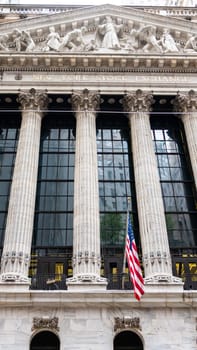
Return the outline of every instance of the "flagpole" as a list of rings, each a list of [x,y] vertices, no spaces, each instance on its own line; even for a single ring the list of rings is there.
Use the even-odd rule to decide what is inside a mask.
[[[127,208],[126,223],[126,228],[125,241],[125,245],[124,254],[123,261],[122,276],[122,289],[124,289],[125,279],[125,274],[126,258],[126,248],[127,238],[128,226],[129,210],[130,197],[128,197],[127,200]]]

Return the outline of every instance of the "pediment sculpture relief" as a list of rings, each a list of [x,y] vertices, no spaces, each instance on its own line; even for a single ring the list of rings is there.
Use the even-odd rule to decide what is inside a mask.
[[[153,25],[140,25],[135,28],[129,28],[128,24],[123,22],[122,24],[116,22],[110,16],[106,16],[103,21],[92,29],[87,26],[83,26],[70,30],[63,34],[58,32],[54,27],[49,27],[49,33],[41,38],[34,37],[28,30],[23,31],[16,29],[11,33],[0,35],[0,51],[19,52],[69,52],[74,51],[76,52],[89,51],[106,53],[120,50],[126,53],[158,53],[162,54],[184,52],[197,53],[197,34],[191,34],[189,38],[181,39],[177,40],[169,30],[165,28],[162,30]]]

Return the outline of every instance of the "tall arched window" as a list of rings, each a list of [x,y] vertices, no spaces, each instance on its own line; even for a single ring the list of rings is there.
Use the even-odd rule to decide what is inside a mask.
[[[144,350],[142,341],[139,336],[135,333],[131,331],[124,331],[115,336],[114,341],[114,350]]]
[[[42,331],[38,333],[32,338],[30,346],[30,350],[59,350],[60,348],[60,342],[58,336],[53,333],[49,331]]]

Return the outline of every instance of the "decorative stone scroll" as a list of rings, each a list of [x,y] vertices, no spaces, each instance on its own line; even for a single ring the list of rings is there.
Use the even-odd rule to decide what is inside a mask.
[[[43,329],[47,329],[59,332],[60,328],[59,330],[58,323],[59,319],[56,317],[51,317],[53,318],[47,317],[35,317],[34,316],[33,321],[32,331]]]
[[[191,90],[187,93],[182,93],[178,92],[177,95],[173,101],[174,108],[178,115],[181,119],[184,125],[185,132],[186,136],[188,149],[189,151],[193,174],[196,186],[197,188],[197,140],[196,136],[197,132],[197,93],[193,90]]]
[[[33,88],[28,91],[20,91],[17,101],[21,104],[21,109],[26,110],[26,109],[31,110],[29,109],[38,110],[45,110],[47,107],[49,101],[48,96],[45,89],[45,91],[37,91]]]
[[[123,102],[124,110],[127,112],[131,111],[134,112],[144,112],[151,111],[151,107],[154,102],[153,95],[148,93],[148,94],[143,92],[142,90],[138,89],[135,93],[135,94],[126,93],[124,97]]]
[[[193,90],[191,90],[187,93],[189,94],[183,94],[179,92],[178,92],[173,102],[174,108],[176,112],[181,112],[185,113],[190,112],[196,112],[197,110],[197,95],[195,91]]]
[[[136,317],[133,318],[129,317],[125,317],[121,318],[119,317],[115,317],[114,320],[115,321],[114,328],[114,332],[118,331],[116,330],[133,329],[137,329],[141,331],[142,329],[140,323],[140,318]]]
[[[100,105],[100,94],[98,93],[91,93],[88,89],[84,89],[83,92],[84,93],[78,92],[74,92],[72,95],[72,105],[74,110],[76,111],[81,109],[85,111],[88,110],[92,111],[96,111],[99,109]]]

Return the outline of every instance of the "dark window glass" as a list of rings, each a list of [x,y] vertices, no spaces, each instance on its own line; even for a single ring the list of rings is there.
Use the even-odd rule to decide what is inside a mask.
[[[101,244],[103,249],[110,246],[118,247],[124,247],[126,230],[126,217],[128,201],[130,197],[130,208],[134,226],[135,236],[138,237],[138,228],[136,211],[134,185],[133,169],[132,169],[129,128],[127,119],[118,114],[110,115],[100,115],[97,119],[97,143],[98,165],[99,188],[100,202]]]
[[[75,125],[75,121],[73,117],[67,118],[61,113],[55,115],[46,117],[43,122],[41,137],[40,155],[39,164],[38,180],[35,217],[33,241],[34,248],[39,247],[59,247],[72,246],[73,216],[73,202],[74,162],[75,140],[73,133]]]
[[[20,122],[20,118],[18,113],[10,113],[12,114],[6,113],[5,118],[1,117],[0,122],[0,246],[2,247],[3,243],[5,227],[8,207],[8,203],[11,185],[12,176],[13,172],[16,153],[19,134]]]
[[[164,203],[166,216],[166,220],[170,246],[172,248],[177,248],[192,247],[196,245],[197,235],[196,194],[189,158],[182,122],[174,117],[164,116],[166,117],[151,117],[152,132],[157,158],[159,172]]]

